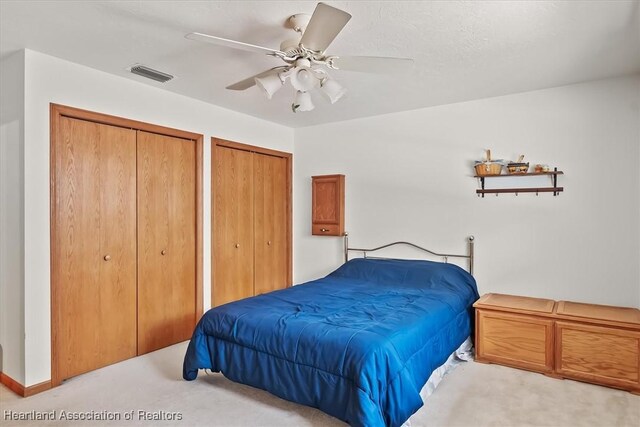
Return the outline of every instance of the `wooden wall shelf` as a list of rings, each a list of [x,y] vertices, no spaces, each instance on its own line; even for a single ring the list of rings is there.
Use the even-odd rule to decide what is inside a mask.
[[[536,193],[537,196],[540,193],[551,193],[555,196],[564,191],[564,188],[557,185],[557,181],[558,175],[563,175],[565,172],[559,171],[555,167],[554,171],[544,172],[536,172],[516,174],[510,174],[490,175],[482,176],[474,175],[474,177],[479,179],[480,181],[481,188],[476,190],[476,194],[484,198],[485,194],[495,194],[514,193],[518,196],[518,193]],[[516,178],[535,176],[546,176],[545,175],[551,178],[551,187],[517,187],[511,188],[489,189],[485,189],[485,179],[500,178],[508,177],[512,178]]]
[[[490,194],[511,193],[515,193],[516,195],[519,193],[534,193],[551,192],[558,193],[563,191],[563,187],[544,187],[540,188],[517,188],[495,189],[480,189],[476,190],[476,194]]]

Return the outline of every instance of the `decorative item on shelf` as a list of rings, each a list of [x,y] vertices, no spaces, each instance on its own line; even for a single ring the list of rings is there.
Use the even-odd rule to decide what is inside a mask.
[[[534,167],[534,172],[536,173],[540,173],[549,172],[549,166],[545,164],[536,164]]]
[[[486,149],[486,160],[482,161],[477,161],[475,165],[475,171],[478,176],[487,176],[500,175],[502,168],[503,164],[503,160],[491,160],[491,153],[490,149]]]
[[[523,163],[524,155],[520,155],[517,162],[511,162],[507,164],[507,169],[509,174],[523,174],[528,172],[529,168],[529,163]]]

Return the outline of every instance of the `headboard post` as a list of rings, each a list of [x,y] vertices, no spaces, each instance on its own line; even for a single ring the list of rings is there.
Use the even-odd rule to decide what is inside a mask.
[[[472,276],[473,275],[474,265],[474,236],[469,236],[468,239],[468,245],[469,265],[469,272]]]
[[[344,261],[345,263],[348,262],[348,248],[349,250],[348,243],[348,234],[346,231],[343,236],[344,238]]]

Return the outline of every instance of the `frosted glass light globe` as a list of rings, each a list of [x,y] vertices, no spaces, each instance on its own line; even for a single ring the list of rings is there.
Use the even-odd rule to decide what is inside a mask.
[[[305,67],[297,67],[295,71],[291,76],[291,83],[293,87],[297,90],[302,92],[306,92],[311,90],[318,84],[319,80],[314,74],[311,68]]]
[[[315,108],[312,102],[310,94],[306,92],[297,91],[296,96],[292,105],[293,112],[311,111]]]

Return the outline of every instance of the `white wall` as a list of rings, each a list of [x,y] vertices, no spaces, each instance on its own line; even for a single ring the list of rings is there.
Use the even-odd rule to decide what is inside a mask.
[[[477,239],[477,276],[481,292],[504,292],[625,305],[640,305],[640,175],[638,165],[640,157],[639,100],[640,76],[608,80],[295,130],[294,233],[294,273],[296,282],[312,279],[331,271],[341,263],[341,239],[310,236],[310,175],[342,172],[347,175],[347,227],[354,245],[367,246],[399,239],[413,240],[442,251],[465,251],[465,236],[473,233]],[[204,305],[210,300],[210,136],[215,136],[290,152],[294,151],[294,130],[42,54],[26,50],[17,65],[2,64],[2,217],[2,237],[1,258],[5,264],[8,252],[22,268],[8,270],[2,265],[0,345],[3,349],[3,371],[28,386],[50,379],[49,172],[49,102],[63,104],[204,134]],[[483,147],[491,147],[495,153],[511,158],[523,152],[530,161],[557,165],[567,173],[561,180],[567,191],[560,196],[504,196],[481,199],[474,196],[476,185],[467,162],[481,156]],[[24,86],[24,102],[7,95],[4,78],[10,86]],[[6,209],[5,197],[17,202],[22,211]],[[21,233],[7,238],[7,220]],[[24,109],[24,124],[16,125],[13,117],[22,118],[17,105]],[[7,286],[6,276],[17,277],[18,285]],[[9,362],[7,346],[17,356]],[[23,186],[23,200],[14,190]],[[23,150],[18,146],[23,134]]]
[[[618,78],[299,129],[295,132],[295,282],[306,281],[330,272],[342,262],[341,239],[310,236],[311,175],[342,173],[346,175],[346,225],[353,246],[370,247],[396,240],[409,240],[440,251],[466,252],[465,238],[472,233],[476,238],[476,275],[481,293],[497,292],[628,306],[640,306],[640,119],[640,76]],[[500,157],[512,159],[523,153],[531,163],[546,163],[566,172],[559,180],[566,191],[556,198],[549,194],[516,196],[511,194],[478,198],[470,162],[483,156],[483,148],[489,148]]]
[[[32,385],[50,379],[50,293],[49,230],[49,103],[56,103],[204,134],[204,301],[207,308],[210,300],[210,137],[214,136],[289,152],[293,151],[293,133],[292,129],[218,107],[137,82],[105,73],[39,53],[27,50],[25,80],[25,155],[24,186],[25,201],[24,236],[24,262],[26,266],[24,281],[25,315],[25,385]]]
[[[23,283],[24,249],[23,233],[24,229],[24,201],[23,197],[24,183],[23,175],[24,169],[24,61],[24,52],[17,52],[3,59],[0,64],[0,252],[0,371],[17,381],[24,382],[24,291]]]

